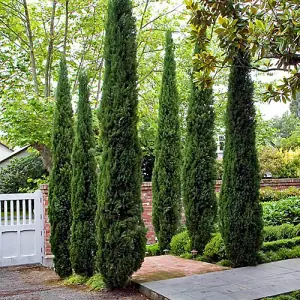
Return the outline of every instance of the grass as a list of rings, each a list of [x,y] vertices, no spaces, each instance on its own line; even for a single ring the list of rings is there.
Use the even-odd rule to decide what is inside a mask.
[[[95,274],[95,275],[88,279],[86,283],[87,287],[92,291],[97,291],[101,290],[105,288],[105,284],[104,284],[102,276],[99,274]]]
[[[75,275],[72,275],[63,281],[63,284],[67,286],[78,285],[84,285],[87,281],[87,277],[82,276],[74,274]]]
[[[89,290],[94,291],[99,291],[104,289],[105,287],[102,276],[100,274],[96,274],[89,278],[75,274],[72,275],[63,281],[63,285],[70,286],[77,286],[81,285],[82,286],[86,286]]]

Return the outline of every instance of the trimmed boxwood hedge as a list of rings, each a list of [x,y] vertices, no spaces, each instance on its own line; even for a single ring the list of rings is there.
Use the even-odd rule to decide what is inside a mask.
[[[268,242],[263,243],[263,245],[261,249],[261,251],[265,252],[268,251],[276,251],[282,248],[291,248],[295,246],[299,246],[300,244],[300,237],[294,237],[296,238],[288,239],[284,239],[276,241]]]
[[[296,196],[300,197],[300,189],[295,187],[290,187],[286,189],[282,190],[277,190],[270,187],[260,188],[260,193],[259,200],[262,202],[279,201],[287,198]]]
[[[264,242],[278,241],[277,240],[294,238],[295,237],[300,236],[300,224],[296,225],[296,226],[292,224],[281,224],[283,225],[275,226],[265,226],[263,232]]]

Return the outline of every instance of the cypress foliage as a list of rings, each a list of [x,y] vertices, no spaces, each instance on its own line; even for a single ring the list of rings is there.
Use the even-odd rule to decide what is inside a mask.
[[[144,224],[141,215],[142,211],[141,192],[141,162],[142,158],[137,129],[137,106],[138,102],[137,89],[136,36],[135,20],[132,14],[132,4],[130,0],[110,0],[108,6],[108,20],[106,26],[105,55],[105,73],[103,87],[103,95],[100,107],[99,118],[101,124],[103,148],[98,195],[97,226],[97,238],[98,246],[97,263],[106,285],[111,288],[121,287],[126,285],[133,272],[140,268],[145,255],[146,240]]]
[[[250,75],[250,60],[249,55],[239,49],[236,56],[233,60],[233,64],[231,68],[229,80],[228,101],[226,115],[226,135],[224,159],[224,172],[220,198],[220,227],[227,254],[229,258],[235,266],[255,265],[257,258],[257,253],[261,245],[262,239],[262,210],[258,200],[259,196],[259,169],[255,144],[255,109],[253,99],[253,84]]]
[[[72,274],[69,250],[70,240],[71,212],[71,178],[72,174],[71,161],[71,157],[74,133],[73,132],[73,116],[71,102],[70,88],[68,80],[67,68],[65,58],[62,58],[60,65],[60,71],[56,94],[56,106],[54,116],[54,120],[52,142],[52,160],[53,164],[50,176],[49,189],[49,219],[51,226],[51,234],[50,238],[51,248],[54,258],[55,272],[62,278],[66,277]]]
[[[189,101],[187,120],[187,129],[183,170],[183,198],[185,210],[186,224],[192,244],[192,248],[197,250],[200,254],[210,239],[216,215],[217,205],[215,191],[215,187],[216,171],[215,167],[216,153],[216,144],[214,138],[214,121],[215,117],[214,112],[212,90],[211,88],[199,88],[192,80]],[[200,49],[198,44],[195,49],[195,53],[199,53]]]
[[[88,78],[86,74],[79,74],[79,98],[77,112],[77,119],[75,129],[75,138],[72,155],[72,200],[71,198],[72,214],[71,241],[70,254],[72,266],[75,273],[84,276],[92,276],[94,271],[94,258],[96,250],[95,231],[95,216],[97,204],[97,192],[96,187],[97,183],[96,164],[94,153],[95,148],[94,135],[92,128],[92,114],[89,102]]]
[[[181,153],[180,144],[179,111],[179,101],[176,84],[176,66],[174,56],[174,45],[171,32],[167,31],[166,36],[165,54],[164,63],[161,92],[159,102],[158,131],[155,153],[155,162],[152,179],[153,197],[153,223],[155,230],[161,249],[170,249],[170,243],[172,238],[176,233],[180,220],[180,161]]]

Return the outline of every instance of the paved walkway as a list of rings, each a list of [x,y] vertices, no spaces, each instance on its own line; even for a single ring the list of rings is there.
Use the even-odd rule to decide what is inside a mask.
[[[214,264],[211,264],[195,260],[190,260],[170,255],[162,255],[160,256],[146,257],[143,263],[141,268],[133,275],[133,281],[140,283],[145,282],[149,282],[174,278],[181,277],[198,274],[202,274],[206,273],[219,271],[228,269]]]
[[[264,264],[254,267],[248,267],[222,271],[220,272],[197,275],[145,283],[141,284],[141,291],[152,299],[189,300],[231,300],[229,299],[246,300],[259,299],[286,293],[300,289],[300,259],[291,259],[287,260]]]

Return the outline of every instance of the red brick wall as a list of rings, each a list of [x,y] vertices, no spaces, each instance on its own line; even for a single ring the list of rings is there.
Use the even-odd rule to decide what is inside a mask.
[[[143,220],[147,229],[147,243],[151,244],[155,243],[155,234],[154,229],[152,223],[152,182],[143,182],[141,190],[141,194],[143,209],[143,215],[142,213]],[[49,241],[50,233],[50,226],[48,218],[48,185],[42,185],[40,188],[43,194],[44,208],[44,221],[45,255],[51,255],[51,249]],[[268,186],[277,189],[284,189],[292,186],[300,188],[300,179],[263,179],[261,182],[261,187],[266,187]],[[216,191],[220,191],[222,181],[217,179],[216,186]]]
[[[40,189],[42,193],[43,197],[43,211],[44,219],[43,217],[44,225],[44,254],[45,256],[50,255],[52,255],[50,241],[49,242],[50,236],[50,225],[48,215],[48,184],[44,184],[40,186]]]
[[[287,178],[285,179],[262,179],[261,182],[261,187],[270,187],[275,189],[282,190],[292,186],[295,187],[300,188],[300,178],[290,178],[292,179]],[[223,180],[217,180],[216,183],[216,191],[219,192],[221,187],[222,181]]]

